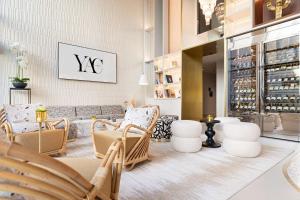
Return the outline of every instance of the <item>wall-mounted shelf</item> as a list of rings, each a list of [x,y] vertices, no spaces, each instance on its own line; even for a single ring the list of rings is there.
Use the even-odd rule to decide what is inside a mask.
[[[155,79],[154,86],[154,99],[176,99],[181,98],[181,67],[182,63],[181,58],[181,52],[177,52],[179,53],[168,54],[154,59],[153,65],[154,67],[154,81]]]

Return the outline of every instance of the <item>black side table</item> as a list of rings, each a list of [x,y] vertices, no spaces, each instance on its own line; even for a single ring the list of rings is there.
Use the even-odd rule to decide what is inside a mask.
[[[28,104],[31,104],[31,88],[22,88],[24,89],[18,88],[10,88],[9,91],[9,104],[11,104],[12,97],[11,99],[12,95],[12,91],[27,91],[27,94]]]
[[[203,145],[201,146],[212,148],[217,148],[221,147],[221,144],[217,143],[213,140],[214,134],[215,136],[215,130],[214,132],[213,127],[216,123],[220,123],[220,121],[218,120],[215,120],[211,121],[203,121],[207,126],[207,131],[206,129],[205,133],[207,137],[207,140],[201,144]]]

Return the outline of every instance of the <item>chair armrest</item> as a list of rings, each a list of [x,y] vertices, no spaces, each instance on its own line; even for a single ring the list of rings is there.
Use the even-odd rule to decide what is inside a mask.
[[[69,127],[70,121],[66,118],[62,118],[62,119],[54,121],[47,121],[46,124],[50,129],[57,129],[57,128],[56,126],[63,123],[64,125],[65,130]]]
[[[50,129],[57,129],[56,125],[57,126],[62,123],[64,124],[64,129],[67,133],[68,132],[70,123],[68,119],[67,118],[63,118],[60,120],[52,121],[48,121],[46,122],[46,126]]]
[[[94,120],[92,124],[92,132],[94,132],[95,127],[96,123],[101,123],[105,125],[113,126],[115,131],[117,129],[120,127],[120,123],[113,123],[109,121],[102,119],[96,119],[98,120]]]
[[[135,128],[140,130],[144,132],[146,133],[144,134],[152,134],[152,132],[146,129],[141,127],[134,124],[128,124],[125,128],[123,133],[123,137],[125,137],[126,139],[128,131],[132,128]]]
[[[106,179],[109,173],[110,168],[103,167],[99,166],[99,167],[95,173],[92,179],[91,180],[91,185],[92,183],[94,185],[94,189],[97,194],[99,190],[100,192],[100,189],[104,186],[105,182]]]
[[[6,121],[7,122],[5,122],[0,125],[0,129],[4,131],[6,134],[8,139],[12,141],[13,139],[13,131],[12,127],[10,123]]]

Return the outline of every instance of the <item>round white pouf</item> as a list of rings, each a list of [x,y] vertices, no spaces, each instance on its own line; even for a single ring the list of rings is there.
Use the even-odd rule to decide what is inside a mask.
[[[191,138],[197,138],[201,136],[202,128],[202,127],[201,123],[197,121],[187,120],[176,120],[178,121],[174,121],[171,125],[171,132],[172,132],[174,136],[180,137]]]
[[[222,145],[222,146],[226,152],[234,156],[243,157],[256,157],[260,154],[261,150],[261,144],[258,142],[249,142],[232,140],[228,139],[224,139]]]
[[[223,124],[224,139],[223,142],[222,146],[225,151],[230,154],[234,156],[245,157],[256,157],[260,154],[261,150],[261,145],[258,141],[258,139],[260,135],[260,128],[255,124],[253,123],[242,122],[238,123],[227,123]]]
[[[260,136],[261,132],[259,127],[257,124],[245,122],[241,122],[239,123],[229,123],[224,125],[223,128],[224,134],[227,139],[230,139],[242,141],[257,141],[257,140]]]
[[[174,149],[179,152],[187,152],[185,153],[192,152],[196,152],[200,150],[202,146],[202,141],[200,137],[198,138],[185,138],[173,136],[171,138],[171,143]]]
[[[200,122],[189,120],[177,120],[172,123],[171,128],[173,135],[171,138],[171,142],[172,146],[176,151],[181,152],[186,152],[184,153],[191,152],[196,152],[200,150],[202,146],[202,142],[201,137],[202,126]]]
[[[223,128],[223,124],[228,123],[239,123],[240,121],[240,119],[233,117],[218,117],[216,118],[215,119],[215,120],[219,120],[221,122],[216,124],[215,124],[214,128],[216,135],[215,133],[214,139],[215,141],[223,143],[221,142],[223,142],[224,134]]]

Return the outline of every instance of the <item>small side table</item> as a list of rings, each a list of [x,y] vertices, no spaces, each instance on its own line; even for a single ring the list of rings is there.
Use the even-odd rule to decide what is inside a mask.
[[[203,121],[207,126],[207,130],[205,132],[206,137],[207,135],[207,140],[204,142],[202,144],[203,147],[216,148],[222,147],[221,146],[221,144],[217,143],[213,140],[214,134],[215,136],[215,130],[214,132],[213,127],[216,123],[220,123],[220,121],[218,120],[215,120],[211,121]]]
[[[12,91],[27,91],[27,94],[28,104],[31,104],[31,88],[22,88],[24,89],[18,88],[10,88],[9,91],[9,104],[11,104],[12,97],[11,99],[12,95]]]

